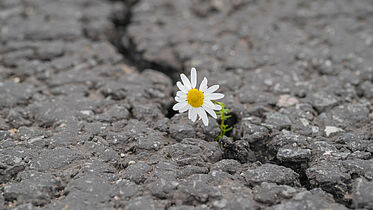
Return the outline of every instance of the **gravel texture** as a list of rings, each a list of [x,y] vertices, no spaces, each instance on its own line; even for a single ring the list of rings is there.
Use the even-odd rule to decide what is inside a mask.
[[[318,0],[314,1],[300,0],[259,1],[251,0],[59,0],[0,0],[0,209],[113,209],[138,210],[168,209],[172,210],[199,209],[237,210],[242,209],[373,209],[373,27],[373,4],[371,0]],[[171,109],[176,88],[175,84],[181,72],[189,74],[190,67],[197,67],[200,81],[206,75],[210,84],[220,84],[220,91],[226,95],[222,101],[231,109],[232,118],[227,122],[234,127],[223,140],[225,146],[221,147],[214,139],[219,134],[218,123],[212,120],[207,128],[200,122],[192,123],[185,114],[177,114]]]

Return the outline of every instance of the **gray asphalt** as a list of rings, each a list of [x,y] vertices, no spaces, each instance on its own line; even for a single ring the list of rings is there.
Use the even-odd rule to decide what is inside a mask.
[[[373,2],[369,0],[290,0],[268,1],[246,0],[177,0],[59,0],[0,0],[0,209],[116,209],[137,210],[168,209],[173,210],[196,209],[287,209],[373,209]],[[228,122],[234,129],[222,139],[223,147],[213,140],[219,134],[218,123],[211,118],[209,126],[189,121],[186,114],[178,114],[172,110],[180,72],[189,75],[191,67],[197,67],[200,83],[205,75],[211,84],[220,84],[219,92],[225,94],[223,101],[231,111],[232,117]]]

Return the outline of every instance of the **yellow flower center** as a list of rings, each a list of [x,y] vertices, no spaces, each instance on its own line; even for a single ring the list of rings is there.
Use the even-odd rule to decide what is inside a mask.
[[[187,94],[187,100],[189,104],[190,105],[195,108],[201,107],[203,104],[204,96],[203,92],[197,89],[193,88],[194,89],[189,90]]]

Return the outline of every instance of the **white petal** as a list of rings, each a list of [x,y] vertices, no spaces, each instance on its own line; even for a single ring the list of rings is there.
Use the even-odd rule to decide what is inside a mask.
[[[216,113],[213,109],[206,107],[203,105],[202,107],[204,108],[206,112],[210,114],[213,118],[217,119],[217,117]]]
[[[209,94],[205,94],[205,99],[210,100],[216,100],[224,98],[224,94],[218,93],[213,93]]]
[[[221,110],[223,108],[219,105],[217,105],[215,104],[214,110]]]
[[[207,107],[203,107],[207,113],[209,113],[213,118],[217,119],[217,115],[215,111],[212,109]]]
[[[186,101],[186,98],[176,96],[175,98],[175,102],[176,101],[180,103]]]
[[[204,77],[204,78],[200,85],[199,90],[203,92],[205,92],[207,89],[207,82],[208,82],[206,77]]]
[[[195,108],[191,108],[191,119],[194,123],[196,121],[197,117],[197,111],[199,111]]]
[[[187,94],[182,91],[177,91],[176,96],[181,97],[186,97]]]
[[[183,74],[179,75],[181,76],[181,79],[183,83],[187,90],[193,89],[192,88],[191,84],[188,78]]]
[[[208,126],[208,119],[207,115],[205,111],[202,107],[199,107],[197,110],[200,117],[201,117],[202,121],[205,126]]]
[[[215,104],[209,100],[204,99],[203,105],[206,107],[211,108],[209,109],[214,109],[215,108]]]
[[[188,115],[188,119],[192,120],[190,119],[192,119],[191,115],[192,117],[192,109],[194,108],[190,107],[189,106]]]
[[[177,86],[182,92],[187,93],[188,91],[188,89],[183,85],[182,84],[179,80],[176,84]]]
[[[209,94],[215,92],[219,87],[219,85],[214,85],[210,87],[205,91],[205,94]]]
[[[191,71],[191,84],[192,88],[195,88],[197,83],[197,73],[195,68],[192,68]]]
[[[173,110],[175,110],[176,111],[181,109],[188,105],[188,102],[187,101],[183,101],[185,102],[177,103],[173,106]]]
[[[180,113],[183,113],[188,110],[190,106],[188,105],[184,107],[179,110]]]

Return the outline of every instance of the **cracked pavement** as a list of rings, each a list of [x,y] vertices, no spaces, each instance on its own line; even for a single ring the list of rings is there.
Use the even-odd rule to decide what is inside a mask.
[[[173,210],[196,209],[373,209],[373,27],[373,1],[319,0],[314,1],[298,0],[261,1],[251,0],[111,0],[1,0],[0,5],[0,209],[168,209]],[[223,139],[226,145],[223,149],[213,139],[219,134],[218,123],[212,120],[207,128],[200,122],[192,123],[185,114],[176,114],[171,108],[174,103],[175,85],[180,73],[189,73],[191,67],[197,67],[200,79],[206,76],[211,84],[220,84],[220,91],[226,95],[223,100],[234,116],[228,123],[235,128]]]

